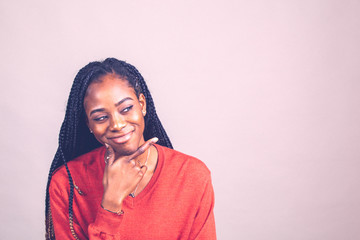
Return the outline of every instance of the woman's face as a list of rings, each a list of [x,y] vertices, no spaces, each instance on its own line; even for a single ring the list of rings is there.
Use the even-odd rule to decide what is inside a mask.
[[[146,113],[146,103],[145,98],[141,93],[138,99],[133,88],[129,86],[128,82],[113,74],[109,74],[100,78],[101,81],[91,83],[87,90],[84,100],[84,105],[88,126],[93,133],[96,139],[102,144],[107,143],[112,146],[117,156],[124,155],[129,155],[135,152],[140,145],[144,143],[143,133],[144,129],[144,117]]]

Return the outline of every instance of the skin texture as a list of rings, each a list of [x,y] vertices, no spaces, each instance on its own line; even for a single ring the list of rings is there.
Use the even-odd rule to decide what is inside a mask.
[[[107,209],[116,212],[121,210],[122,201],[131,193],[136,189],[136,195],[142,191],[150,180],[154,172],[157,160],[157,155],[156,148],[151,145],[157,141],[156,137],[145,142],[143,137],[144,125],[144,117],[146,113],[146,101],[143,94],[137,97],[133,88],[129,86],[127,81],[116,75],[109,74],[102,77],[97,81],[91,83],[87,90],[84,100],[84,105],[88,127],[98,141],[106,146],[107,150],[105,158],[107,163],[104,172],[103,183],[104,189],[104,193],[102,201],[102,206]],[[144,165],[148,156],[149,156],[147,166]]]

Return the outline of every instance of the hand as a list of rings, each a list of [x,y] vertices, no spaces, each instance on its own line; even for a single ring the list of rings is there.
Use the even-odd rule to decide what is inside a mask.
[[[132,155],[128,156],[122,156],[116,159],[113,148],[109,145],[105,143],[107,149],[107,153],[105,155],[105,160],[107,163],[105,167],[103,179],[104,194],[102,201],[102,206],[105,208],[115,212],[121,209],[122,201],[134,190],[141,180],[145,174],[147,170],[147,166],[138,166],[136,159],[137,157],[142,154],[154,144],[159,140],[156,138],[152,138],[146,142],[135,151]]]

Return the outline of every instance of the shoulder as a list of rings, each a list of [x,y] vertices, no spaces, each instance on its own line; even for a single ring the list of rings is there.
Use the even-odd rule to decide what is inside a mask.
[[[167,148],[167,147],[156,145],[159,152],[159,156],[163,156],[164,160],[164,167],[175,173],[181,173],[185,175],[190,178],[195,177],[198,179],[200,178],[209,179],[211,174],[210,171],[207,167],[204,162],[195,157],[185,154],[176,150]]]
[[[205,195],[209,197],[209,201],[212,202],[213,191],[211,177],[211,172],[203,162],[197,158],[180,152],[179,151],[156,145],[159,153],[159,165],[158,191],[170,198],[174,196],[178,197],[181,196],[181,200],[177,199],[173,201],[188,202],[189,206],[197,208]]]
[[[84,176],[87,174],[84,174],[87,170],[93,168],[95,169],[100,167],[100,163],[99,158],[102,158],[105,152],[105,147],[101,147],[93,150],[74,159],[67,162],[68,167],[70,171],[72,178],[76,179],[82,176]],[[60,186],[67,186],[69,182],[69,177],[65,165],[63,165],[54,171],[50,184],[50,188],[54,187],[54,185]]]

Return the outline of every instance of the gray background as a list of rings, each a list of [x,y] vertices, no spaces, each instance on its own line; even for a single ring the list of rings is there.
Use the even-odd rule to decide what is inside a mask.
[[[1,156],[1,222],[0,227],[1,239],[42,239],[44,234],[44,200],[48,169],[57,147],[57,138],[71,84],[77,71],[88,62],[112,56],[133,63],[147,80],[159,113],[176,149],[200,158],[211,169],[216,196],[216,224],[219,239],[276,240],[360,240],[360,161],[360,70],[360,2],[345,0],[268,1],[264,0],[246,1],[217,0],[183,1],[96,1],[2,0],[0,4],[1,56],[0,62],[1,90]]]

